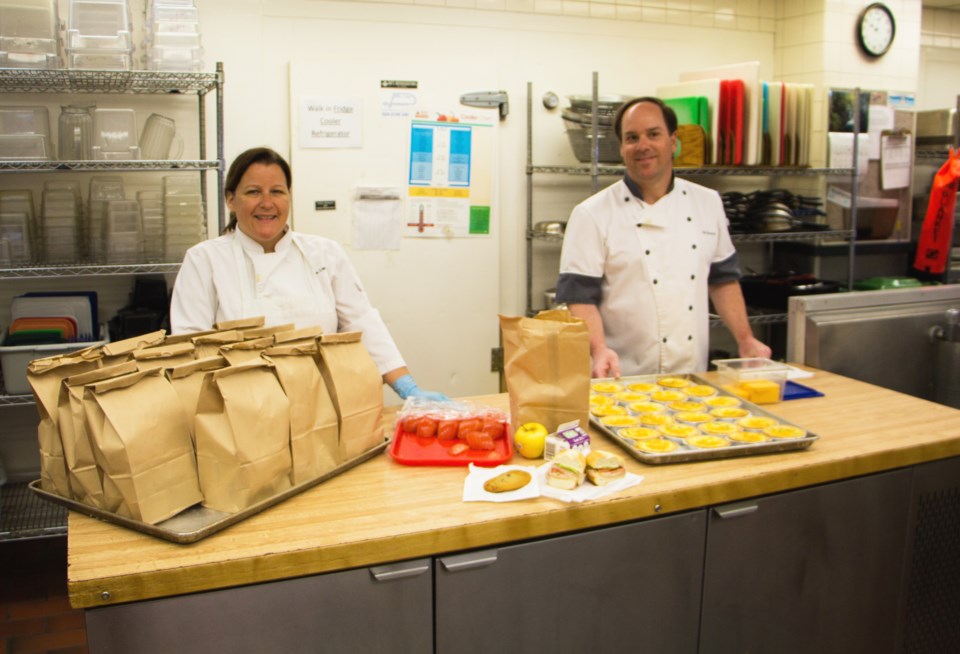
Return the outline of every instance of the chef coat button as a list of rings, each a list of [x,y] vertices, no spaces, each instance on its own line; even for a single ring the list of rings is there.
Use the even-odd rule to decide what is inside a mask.
[[[693,250],[697,249],[697,245],[695,244],[693,244],[692,247]]]
[[[651,254],[650,253],[650,250],[646,250],[645,253],[647,255]]]
[[[691,222],[692,221],[692,217],[687,216],[689,217],[686,218],[688,222]]]
[[[693,309],[693,305],[689,305],[688,308],[688,310],[692,311]]]
[[[625,196],[624,199],[625,202],[629,202],[630,200],[629,196]]]
[[[667,339],[665,336],[662,340],[663,343],[667,343]]]
[[[691,280],[695,280],[695,274],[692,274],[690,278]]]
[[[658,284],[658,280],[657,279],[653,279],[653,282],[651,282],[655,285]]]
[[[688,194],[687,193],[686,190],[683,190],[682,193],[684,195]]]
[[[692,341],[693,339],[692,335],[688,335],[688,341]]]

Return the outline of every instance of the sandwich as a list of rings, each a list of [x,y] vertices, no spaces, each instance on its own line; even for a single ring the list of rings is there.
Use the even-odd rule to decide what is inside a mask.
[[[626,473],[621,457],[615,454],[602,450],[593,450],[586,458],[586,477],[594,484],[598,486],[606,485],[614,481],[624,478]]]
[[[558,453],[554,458],[546,476],[546,480],[549,485],[565,490],[573,490],[583,483],[585,478],[586,460],[583,454],[579,450],[567,449]]]

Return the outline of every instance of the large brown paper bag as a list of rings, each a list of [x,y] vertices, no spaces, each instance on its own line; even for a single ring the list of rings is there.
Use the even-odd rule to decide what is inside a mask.
[[[225,345],[237,342],[242,341],[241,334],[238,330],[226,330],[196,336],[192,341],[195,346],[197,359],[206,358],[220,355],[219,348]]]
[[[155,525],[202,501],[195,456],[184,411],[177,395],[160,368],[153,368],[85,385],[83,402],[95,456],[103,476],[104,505],[117,515]]]
[[[105,367],[115,365],[130,360],[135,351],[143,348],[156,346],[164,342],[166,330],[158,330],[118,341],[107,343],[100,347],[102,355],[101,365]]]
[[[340,461],[346,462],[381,444],[384,440],[382,378],[373,360],[361,341],[361,332],[346,332],[326,335],[320,337],[321,371],[336,406],[339,420],[340,446]]]
[[[296,485],[316,478],[336,468],[339,463],[339,433],[337,413],[318,366],[317,358],[319,351],[315,340],[308,343],[275,346],[264,350],[263,357],[275,364],[276,373],[290,403],[290,443],[292,459],[292,483]]]
[[[233,514],[290,488],[291,471],[289,403],[270,362],[261,358],[207,373],[201,390],[195,423],[197,460],[204,507]]]
[[[164,369],[166,375],[177,394],[185,411],[191,435],[195,443],[195,423],[198,401],[204,377],[207,372],[219,369],[229,365],[225,358],[219,356],[196,360]]]
[[[265,324],[265,316],[255,316],[219,322],[214,324],[214,329],[220,331],[249,329],[261,327]]]
[[[193,342],[194,339],[199,337],[215,333],[218,330],[203,330],[205,331],[193,332],[184,332],[177,334],[168,334],[163,341],[163,345],[172,345],[187,342]]]
[[[565,310],[542,311],[534,318],[500,316],[504,350],[504,368],[511,409],[512,424],[518,427],[527,422],[541,423],[553,432],[559,425],[576,419],[586,428],[589,417],[590,355],[589,337],[586,323]]]
[[[195,346],[190,342],[183,342],[171,345],[165,342],[161,345],[141,349],[133,352],[133,357],[141,370],[153,368],[164,368],[190,362],[195,360]]]
[[[40,485],[43,490],[68,498],[72,498],[60,431],[59,399],[62,388],[62,380],[69,376],[96,369],[99,365],[100,355],[98,348],[88,348],[68,355],[58,355],[30,361],[27,367],[27,379],[33,390],[40,418],[38,429],[38,439],[40,458]]]
[[[73,499],[97,508],[111,510],[105,505],[103,493],[102,477],[94,455],[85,418],[85,412],[82,404],[84,385],[138,371],[135,361],[121,363],[70,376],[64,379],[62,384],[64,389],[60,394],[58,406],[60,429],[63,448]]]
[[[267,348],[274,344],[274,340],[272,336],[269,336],[261,338],[236,342],[223,345],[219,348],[219,353],[228,361],[230,365],[236,365],[245,361],[254,360],[259,359],[262,352]]]

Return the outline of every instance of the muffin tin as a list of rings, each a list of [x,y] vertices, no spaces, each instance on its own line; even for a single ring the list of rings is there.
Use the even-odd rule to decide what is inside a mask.
[[[799,450],[809,447],[818,436],[782,419],[759,406],[741,399],[694,374],[676,375],[651,375],[591,380],[591,424],[616,442],[635,458],[647,464],[662,464],[709,460]],[[724,410],[709,413],[727,403],[736,405],[750,414],[745,418],[724,415]],[[656,419],[643,419],[649,409],[655,410],[651,413],[668,419],[670,424],[684,426],[661,431]],[[656,430],[662,440],[650,446],[639,444],[646,439],[629,437],[650,434]],[[773,435],[763,434],[762,423],[772,422],[775,427]],[[690,411],[687,402],[698,402],[703,405],[703,411]],[[709,427],[709,425],[736,425],[739,429],[732,435],[729,426]],[[641,392],[647,395],[648,400],[639,400],[633,394]],[[695,394],[688,395],[684,389],[695,388]],[[694,434],[689,439],[680,435],[687,432]],[[682,399],[676,399],[676,392],[684,393]],[[708,414],[712,420],[705,421],[702,414]],[[736,433],[747,435],[737,438]]]

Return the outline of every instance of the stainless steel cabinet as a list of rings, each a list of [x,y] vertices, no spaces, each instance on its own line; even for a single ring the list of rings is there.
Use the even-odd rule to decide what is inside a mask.
[[[894,652],[905,558],[912,472],[906,469],[784,493],[755,500],[712,508],[709,515],[704,575],[700,654],[739,652],[872,652]]]
[[[435,566],[436,653],[505,652],[696,652],[706,518],[704,510],[560,537],[440,558]]]
[[[432,559],[422,559],[373,568],[366,568],[222,590],[87,610],[86,617],[89,652],[93,654],[117,653],[198,654],[225,652],[237,654],[345,652],[414,654],[433,652]]]

